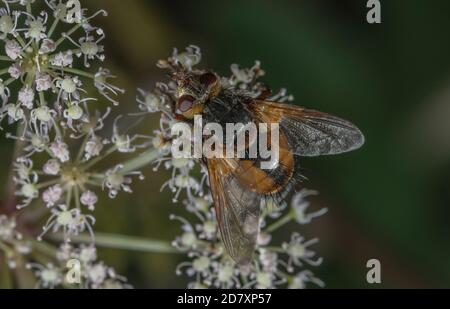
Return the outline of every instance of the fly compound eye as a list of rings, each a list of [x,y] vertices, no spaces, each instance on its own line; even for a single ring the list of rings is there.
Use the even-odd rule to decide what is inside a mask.
[[[193,106],[195,101],[196,101],[194,97],[190,95],[184,95],[180,97],[178,101],[178,110],[183,113],[185,113],[189,111]]]
[[[208,72],[201,75],[199,81],[200,79],[200,83],[207,88],[211,87],[212,85],[216,84],[217,80],[217,76],[213,73]]]

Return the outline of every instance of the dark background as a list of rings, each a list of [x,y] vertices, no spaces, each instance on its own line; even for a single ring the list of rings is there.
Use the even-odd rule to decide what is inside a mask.
[[[296,104],[332,113],[352,121],[366,134],[367,143],[362,150],[347,155],[303,160],[304,173],[309,179],[304,186],[321,191],[321,195],[314,200],[314,209],[324,206],[330,209],[329,214],[299,232],[309,237],[320,236],[321,242],[315,248],[326,260],[315,272],[331,288],[387,288],[450,287],[450,82],[450,1],[382,1],[382,25],[369,25],[366,21],[366,0],[352,1],[197,1],[91,0],[81,2],[92,11],[102,8],[109,12],[109,18],[96,20],[106,31],[107,66],[120,77],[119,84],[128,90],[120,108],[125,112],[135,110],[135,90],[137,86],[152,90],[155,82],[165,78],[164,73],[155,68],[156,61],[169,55],[174,47],[181,49],[191,43],[201,47],[205,57],[202,65],[228,75],[231,62],[251,67],[256,59],[261,61],[268,74],[263,80],[274,88],[287,87],[296,98]],[[150,167],[146,170],[147,180],[134,186],[135,193],[131,195],[122,194],[114,201],[103,199],[97,208],[97,231],[171,240],[180,233],[179,224],[168,220],[169,213],[184,213],[181,205],[172,205],[169,192],[159,193],[160,186],[170,175],[162,173],[153,173]],[[101,257],[123,274],[137,287],[186,287],[186,280],[175,275],[174,268],[185,256],[131,252],[107,249],[101,251]],[[371,286],[366,283],[366,261],[372,258],[380,259],[382,268],[382,285]],[[6,171],[12,147],[11,143],[2,139],[0,151],[1,167]],[[157,122],[156,118],[140,127],[149,134],[156,128]],[[292,225],[281,238],[286,239],[297,226]],[[5,181],[7,172],[0,174]]]

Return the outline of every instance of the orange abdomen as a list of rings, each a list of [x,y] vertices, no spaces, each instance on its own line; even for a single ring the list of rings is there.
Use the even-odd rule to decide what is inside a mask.
[[[294,174],[295,164],[294,155],[291,150],[284,134],[280,134],[279,157],[279,164],[273,169],[268,170],[260,168],[260,160],[239,160],[239,169],[236,173],[237,177],[241,184],[249,188],[255,192],[266,195],[273,194],[280,192],[288,185]]]

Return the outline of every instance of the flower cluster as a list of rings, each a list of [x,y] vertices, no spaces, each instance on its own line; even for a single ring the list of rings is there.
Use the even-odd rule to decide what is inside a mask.
[[[99,93],[115,104],[118,102],[112,97],[124,91],[107,81],[114,76],[107,69],[101,68],[93,72],[87,71],[92,60],[104,61],[103,47],[101,43],[105,36],[102,29],[91,25],[91,19],[100,14],[106,15],[106,11],[100,11],[90,16],[86,16],[86,11],[80,8],[76,12],[68,7],[69,3],[79,7],[79,1],[45,1],[48,7],[48,11],[33,12],[33,1],[5,0],[0,12],[1,16],[0,26],[1,40],[4,44],[4,54],[0,56],[5,68],[0,71],[0,94],[2,101],[0,120],[15,123],[19,122],[27,126],[36,133],[42,133],[43,127],[50,130],[54,127],[75,129],[74,123],[83,122],[87,116],[87,105],[97,99],[87,95],[87,87],[95,87]],[[17,94],[13,94],[10,89],[16,83],[20,89]],[[78,58],[83,58],[82,68],[78,68]],[[55,116],[59,116],[60,122],[55,122]],[[11,8],[14,3],[15,9]]]
[[[45,265],[34,263],[27,264],[28,268],[33,270],[38,280],[37,287],[44,288],[52,288],[68,286],[75,284],[86,289],[116,289],[131,288],[124,277],[117,274],[114,269],[108,266],[103,262],[97,260],[97,251],[95,247],[91,245],[87,246],[83,245],[75,247],[65,242],[57,251],[55,264],[50,262]]]
[[[23,236],[17,229],[17,223],[15,218],[10,218],[5,215],[0,215],[0,253],[2,250],[6,257],[8,266],[12,269],[16,268],[19,260],[23,256],[28,255],[31,251],[31,245],[29,241],[25,240]]]
[[[123,164],[117,164],[106,170],[98,170],[97,165],[107,159],[114,153],[133,152],[139,146],[132,143],[139,137],[135,135],[131,136],[125,133],[121,133],[116,123],[111,137],[102,137],[101,133],[106,115],[97,114],[89,117],[88,121],[82,124],[77,132],[77,136],[72,135],[68,138],[64,135],[46,136],[46,143],[37,147],[32,143],[28,146],[29,155],[19,158],[15,164],[15,180],[18,186],[17,195],[23,199],[18,208],[26,207],[39,198],[50,211],[51,215],[43,229],[41,236],[49,231],[58,232],[63,232],[66,241],[70,241],[70,238],[88,230],[94,241],[94,234],[91,228],[96,219],[89,212],[93,212],[98,201],[97,191],[108,191],[109,198],[115,198],[120,191],[132,192],[130,185],[135,177],[143,180],[143,175],[137,171],[129,171]],[[47,159],[39,166],[32,160],[30,154],[40,152]],[[37,139],[33,135],[30,140]]]
[[[172,242],[176,248],[187,254],[189,260],[180,264],[177,269],[177,274],[187,274],[193,281],[189,284],[189,288],[205,288],[209,287],[224,288],[273,288],[277,287],[300,288],[305,288],[307,283],[312,283],[321,287],[325,284],[309,270],[303,268],[307,266],[313,267],[321,265],[322,261],[310,247],[319,241],[315,239],[307,240],[298,233],[293,233],[290,239],[278,245],[272,244],[272,234],[285,224],[292,221],[302,225],[325,213],[326,209],[311,213],[304,212],[309,205],[305,198],[313,192],[303,190],[295,195],[290,206],[286,210],[287,214],[282,216],[282,210],[266,211],[262,217],[260,225],[262,230],[259,236],[254,260],[250,265],[240,266],[234,263],[225,252],[222,244],[210,198],[199,197],[191,201],[187,208],[189,212],[195,214],[198,222],[194,224],[182,217],[173,215],[172,219],[181,221],[183,233]]]
[[[16,219],[5,215],[0,215],[0,252],[3,252],[7,260],[9,268],[13,270],[24,262],[26,267],[35,273],[36,288],[51,288],[64,287],[71,288],[75,287],[96,289],[127,288],[131,287],[123,276],[117,275],[113,268],[108,266],[103,262],[98,260],[95,246],[91,245],[86,245],[74,246],[67,243],[62,244],[59,249],[54,247],[49,243],[38,243],[29,236],[19,232],[19,227]],[[43,256],[47,256],[44,264],[39,263]]]
[[[131,183],[135,177],[143,178],[141,173],[128,170],[121,162],[104,169],[99,169],[98,164],[113,154],[134,152],[140,145],[136,145],[137,135],[130,135],[119,128],[120,116],[113,121],[108,119],[112,109],[108,106],[97,110],[95,101],[103,98],[114,106],[118,104],[117,96],[125,91],[109,82],[114,77],[109,70],[98,65],[105,60],[102,42],[105,37],[104,31],[90,22],[98,15],[108,15],[102,10],[90,15],[81,6],[79,0],[44,0],[44,11],[38,11],[39,5],[33,0],[3,0],[0,10],[0,41],[4,51],[0,53],[0,128],[6,131],[6,136],[17,141],[20,155],[14,163],[16,195],[19,199],[18,210],[27,207],[43,207],[49,211],[49,217],[37,239],[41,240],[48,231],[63,234],[63,246],[67,247],[74,236],[86,232],[91,235],[91,250],[95,251],[93,226],[96,220],[92,214],[99,199],[98,191],[107,191],[110,198],[115,198],[120,191],[131,192]],[[83,263],[86,285],[93,288],[111,285],[124,280],[103,264],[92,259]],[[52,262],[47,265],[30,264],[39,279],[41,287],[54,287],[63,282],[57,272],[62,273],[62,269]],[[20,239],[19,234],[8,235],[8,227],[14,224],[2,217],[0,224],[0,243],[5,252],[10,255],[5,246],[16,246]],[[84,255],[85,250],[72,249],[71,256]],[[113,124],[113,130],[104,130],[107,123]],[[15,135],[11,130],[13,125],[19,127]],[[100,68],[91,71],[91,66]],[[7,256],[10,261],[14,260],[12,256]]]
[[[102,133],[111,111],[110,107],[103,108],[101,113],[91,105],[98,98],[90,94],[89,87],[96,87],[99,94],[116,104],[114,96],[124,91],[108,82],[112,76],[108,70],[103,68],[96,72],[89,72],[90,61],[104,61],[102,41],[105,36],[102,29],[92,25],[91,20],[99,14],[106,15],[104,10],[87,17],[86,10],[79,8],[79,1],[45,1],[49,10],[33,15],[33,1],[4,1],[5,6],[2,10],[0,28],[5,45],[5,55],[0,58],[10,66],[0,73],[12,75],[5,82],[0,81],[3,92],[3,105],[0,120],[7,118],[10,123],[19,122],[22,128],[18,137],[8,132],[7,136],[25,144],[22,155],[15,163],[17,194],[21,199],[18,209],[24,208],[39,198],[51,212],[41,236],[50,230],[63,233],[66,241],[82,232],[88,231],[94,237],[92,229],[95,219],[89,212],[93,211],[98,200],[96,190],[100,188],[109,191],[109,197],[114,198],[120,191],[131,192],[130,185],[134,176],[143,178],[139,172],[126,171],[126,167],[121,164],[116,164],[105,170],[97,170],[97,164],[114,153],[132,153],[140,146],[135,144],[138,135],[131,135],[119,129],[120,116],[115,119],[110,137]],[[15,82],[22,86],[15,98],[8,87]],[[33,160],[38,154],[40,160]],[[13,3],[17,9],[12,9]],[[80,64],[78,58],[83,58]]]
[[[156,131],[152,140],[153,147],[158,151],[159,157],[155,162],[155,170],[162,166],[172,172],[172,177],[164,184],[163,188],[169,188],[174,194],[174,203],[183,195],[183,203],[190,214],[197,219],[197,223],[193,223],[179,215],[174,215],[170,218],[182,223],[182,233],[172,244],[187,255],[188,260],[180,264],[176,271],[178,275],[185,274],[191,278],[190,288],[212,287],[225,288],[273,288],[278,287],[303,288],[310,282],[320,287],[325,284],[304,266],[318,266],[323,262],[310,247],[319,241],[315,239],[307,240],[298,233],[294,233],[289,240],[277,245],[272,243],[272,234],[280,228],[291,221],[301,225],[310,223],[313,219],[326,213],[326,208],[309,214],[306,210],[310,205],[306,198],[316,193],[304,189],[295,195],[290,205],[273,205],[273,202],[266,202],[260,221],[261,230],[253,262],[246,266],[240,266],[234,263],[225,251],[221,242],[210,190],[208,186],[208,174],[203,165],[193,159],[171,157],[171,127],[178,121],[173,113],[173,107],[178,97],[177,87],[173,81],[168,83],[158,83],[154,91],[148,92],[141,90],[138,99],[139,108],[144,113],[152,113],[161,112],[160,129]],[[294,100],[284,89],[275,95],[267,94],[269,90],[257,80],[266,73],[261,68],[258,61],[252,68],[244,69],[235,64],[231,66],[231,77],[222,77],[221,83],[226,87],[232,87],[246,92],[248,96],[255,98],[265,96],[270,100],[281,102]],[[180,66],[189,71],[201,62],[200,48],[191,46],[181,53],[175,50],[171,57],[158,63],[160,68],[172,68]]]

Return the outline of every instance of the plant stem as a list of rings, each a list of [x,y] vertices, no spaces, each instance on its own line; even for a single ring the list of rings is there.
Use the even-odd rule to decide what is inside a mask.
[[[34,238],[30,238],[28,239],[32,244],[33,248],[46,256],[51,258],[55,258],[57,252],[57,248],[56,248],[49,244],[44,242],[39,241]]]
[[[56,18],[55,19],[48,33],[47,37],[50,38],[51,38],[52,35],[58,24],[59,20],[60,19]]]
[[[290,212],[279,220],[275,222],[266,229],[266,232],[271,233],[275,231],[289,222],[294,219],[294,214],[291,210]]]
[[[5,289],[12,289],[13,287],[13,283],[11,271],[8,266],[6,258],[0,256],[0,268],[3,272],[0,272],[0,288]]]
[[[106,248],[110,248],[128,250],[144,252],[161,253],[180,253],[168,242],[164,241],[127,236],[112,234],[96,233],[95,240],[97,246]],[[90,235],[79,235],[71,239],[73,243],[90,244],[92,241]],[[59,241],[64,239],[63,235],[56,234],[58,235],[52,236],[52,238]]]
[[[12,251],[7,245],[0,241],[0,250],[4,252],[6,256],[8,256],[12,255]]]
[[[51,69],[58,70],[58,69],[68,73],[70,73],[86,77],[91,79],[95,79],[95,75],[78,69],[72,68],[62,67],[50,66]]]
[[[6,61],[13,62],[13,60],[7,56],[2,56],[4,55],[0,56],[0,60],[2,61]]]
[[[126,162],[123,164],[123,168],[122,173],[128,173],[142,168],[150,164],[158,158],[159,154],[158,150],[156,149],[152,149],[145,152],[138,157],[130,160]]]
[[[112,154],[117,150],[117,146],[113,146],[105,152],[106,153],[102,155],[97,157],[89,162],[84,166],[83,167],[84,170],[87,170],[98,163],[99,162],[104,159],[108,156]]]
[[[65,39],[71,35],[76,31],[82,26],[81,24],[77,24],[67,32],[65,36],[61,36],[61,38],[56,41],[55,46],[58,47]]]
[[[27,2],[26,5],[26,10],[29,15],[33,15],[32,14],[31,2]]]
[[[5,201],[5,208],[7,212],[14,212],[16,205],[16,198],[15,194],[16,188],[16,184],[13,179],[14,173],[14,164],[18,158],[22,155],[24,146],[25,148],[25,143],[22,139],[17,139],[14,145],[14,149],[12,157],[12,161],[11,167],[9,172],[7,188],[7,195]],[[25,128],[25,124],[19,123],[17,130],[17,136],[20,137],[23,135]]]

